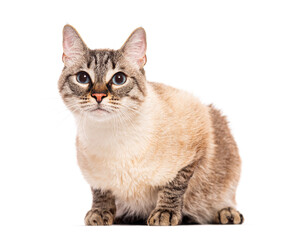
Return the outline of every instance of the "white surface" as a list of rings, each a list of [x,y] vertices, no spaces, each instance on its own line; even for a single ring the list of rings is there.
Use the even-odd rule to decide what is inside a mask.
[[[1,11],[0,20],[1,27],[0,48],[1,73],[0,164],[0,239],[11,239],[27,238],[34,239],[81,239],[111,237],[148,238],[185,238],[246,239],[270,236],[290,238],[295,238],[295,166],[296,156],[295,151],[296,121],[295,104],[296,24],[295,5],[293,1],[154,1],[47,1],[1,1],[0,6]],[[172,228],[126,227],[121,226],[100,228],[83,227],[83,218],[91,204],[91,194],[88,186],[82,177],[75,158],[75,126],[72,116],[65,108],[58,94],[57,83],[62,67],[62,26],[67,23],[73,24],[90,48],[119,48],[136,27],[143,26],[147,31],[148,45],[146,72],[148,80],[161,82],[193,92],[205,103],[213,103],[227,115],[234,135],[238,143],[243,163],[242,176],[237,195],[238,209],[244,214],[246,222],[241,226],[184,226]]]

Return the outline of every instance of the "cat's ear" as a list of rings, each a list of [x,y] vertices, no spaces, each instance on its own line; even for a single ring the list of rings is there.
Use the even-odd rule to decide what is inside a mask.
[[[127,60],[141,68],[145,65],[147,59],[146,56],[146,50],[147,46],[146,41],[146,34],[144,29],[140,27],[133,31],[133,32],[121,48],[123,54]]]
[[[87,47],[78,33],[71,25],[65,25],[63,29],[63,55],[62,59],[65,65],[70,65],[74,63],[79,59],[84,56],[85,53],[87,49]]]

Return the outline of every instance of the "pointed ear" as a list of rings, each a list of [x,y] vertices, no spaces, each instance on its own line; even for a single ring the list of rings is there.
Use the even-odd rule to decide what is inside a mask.
[[[65,65],[70,65],[74,63],[79,59],[84,56],[85,53],[87,49],[87,47],[78,33],[71,25],[65,25],[63,29],[63,55],[62,59]]]
[[[147,46],[146,41],[146,34],[144,29],[142,28],[137,28],[129,37],[121,49],[126,59],[132,63],[137,65],[140,69],[141,68],[145,65],[146,61],[146,50]]]

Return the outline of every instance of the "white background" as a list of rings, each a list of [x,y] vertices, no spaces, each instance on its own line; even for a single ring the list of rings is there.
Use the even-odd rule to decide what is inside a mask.
[[[286,239],[295,237],[295,167],[296,155],[295,151],[296,123],[295,103],[296,59],[296,8],[292,1],[154,1],[72,1],[27,1],[2,1],[0,19],[0,59],[1,63],[0,84],[0,122],[0,235],[1,239],[55,239],[150,238],[235,239],[246,239],[272,236]],[[186,226],[157,228],[132,226],[98,227],[83,227],[83,219],[91,204],[91,193],[77,166],[75,154],[75,126],[73,118],[63,105],[57,90],[57,83],[62,67],[62,27],[67,23],[72,24],[80,33],[90,48],[119,48],[136,27],[142,26],[146,29],[148,44],[146,72],[148,80],[161,82],[193,92],[205,103],[213,103],[228,116],[233,134],[238,143],[243,163],[242,175],[237,194],[238,209],[245,215],[245,223],[241,226]]]

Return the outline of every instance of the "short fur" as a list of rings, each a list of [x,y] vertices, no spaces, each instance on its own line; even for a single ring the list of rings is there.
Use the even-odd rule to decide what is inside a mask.
[[[136,223],[145,221],[150,225],[176,225],[182,223],[182,219],[192,223],[242,223],[243,216],[235,210],[235,194],[240,175],[241,163],[236,144],[227,125],[226,119],[212,106],[206,106],[189,93],[159,83],[147,82],[143,68],[146,62],[146,37],[144,29],[140,28],[134,31],[120,50],[89,50],[74,28],[66,24],[64,31],[64,52],[63,59],[65,66],[59,81],[59,91],[66,105],[73,113],[77,122],[77,153],[78,163],[86,180],[91,186],[94,198],[92,208],[87,214],[84,222],[88,225],[108,225],[114,222],[123,223]],[[118,72],[123,72],[126,76],[126,83],[120,86],[114,85],[111,78]],[[86,85],[77,82],[77,74],[81,71],[87,72],[92,81]],[[99,103],[91,96],[94,92],[108,95]]]

